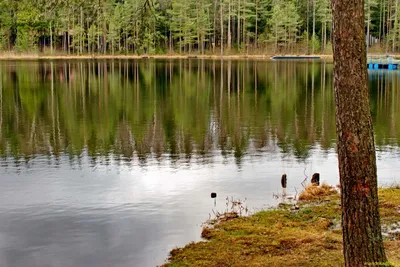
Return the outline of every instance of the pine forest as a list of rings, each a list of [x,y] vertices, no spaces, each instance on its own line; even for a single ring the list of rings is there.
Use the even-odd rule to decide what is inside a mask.
[[[152,54],[248,54],[281,53],[330,54],[332,50],[331,40],[332,24],[330,0],[148,0],[0,0],[0,51],[56,53],[77,55],[86,54],[135,54],[139,55]],[[365,28],[368,46],[377,48],[381,52],[391,53],[399,51],[399,0],[365,0]]]

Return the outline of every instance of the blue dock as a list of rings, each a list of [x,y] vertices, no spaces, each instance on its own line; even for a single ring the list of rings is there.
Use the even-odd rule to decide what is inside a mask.
[[[369,70],[395,70],[399,69],[399,67],[400,61],[394,59],[387,54],[384,56],[374,57],[371,55],[368,61],[367,66]]]
[[[399,64],[397,63],[374,63],[372,62],[367,64],[368,68],[368,69],[373,70],[383,69],[392,70],[397,70]]]

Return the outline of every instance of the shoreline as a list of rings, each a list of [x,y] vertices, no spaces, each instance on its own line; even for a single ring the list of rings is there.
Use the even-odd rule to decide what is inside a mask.
[[[339,266],[343,265],[342,243],[340,196],[337,190],[325,184],[319,187],[309,186],[300,194],[298,203],[283,204],[273,209],[264,210],[248,216],[243,216],[227,214],[210,225],[203,228],[202,236],[203,241],[191,243],[182,248],[176,248],[171,251],[168,259],[162,267],[193,266],[242,266],[239,264],[245,262],[249,266],[301,266],[305,267],[324,266]],[[400,266],[400,186],[379,189],[379,205],[386,253],[392,266]]]
[[[27,60],[110,60],[114,59],[118,60],[137,59],[201,59],[224,60],[248,60],[246,59],[255,60],[273,60],[270,58],[276,55],[274,54],[260,54],[244,55],[240,54],[228,55],[199,55],[195,54],[191,55],[167,54],[163,55],[162,54],[156,55],[58,55],[26,54],[19,54],[7,53],[1,54],[0,52],[0,61]],[[333,55],[326,54],[322,55],[308,55],[300,54],[296,55],[292,54],[281,54],[287,56],[317,56],[321,58],[320,60],[333,61]]]
[[[21,61],[26,60],[30,61],[41,60],[130,60],[153,59],[164,59],[168,60],[185,59],[197,59],[220,60],[249,60],[272,61],[272,56],[286,56],[301,57],[305,56],[316,57],[320,57],[320,59],[284,59],[279,61],[289,60],[310,61],[314,60],[317,61],[323,61],[331,63],[333,62],[333,54],[284,54],[286,53],[278,54],[232,54],[228,55],[208,54],[200,55],[202,54],[165,54],[143,55],[133,55],[135,54],[125,55],[95,54],[91,55],[89,54],[77,55],[53,54],[55,55],[36,53],[28,53],[0,52],[0,61]],[[385,55],[381,53],[369,53],[366,58],[384,57]],[[400,54],[389,54],[389,56],[396,60],[400,60]]]

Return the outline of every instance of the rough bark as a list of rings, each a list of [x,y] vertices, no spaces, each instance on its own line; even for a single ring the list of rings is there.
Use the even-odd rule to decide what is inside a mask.
[[[333,16],[334,52],[334,81],[336,108],[336,121],[338,141],[338,152],[340,179],[341,184],[342,222],[345,266],[350,267],[364,266],[369,263],[386,262],[387,260],[383,246],[378,205],[376,160],[372,121],[370,110],[367,77],[366,46],[364,28],[364,1],[356,0],[332,0]]]

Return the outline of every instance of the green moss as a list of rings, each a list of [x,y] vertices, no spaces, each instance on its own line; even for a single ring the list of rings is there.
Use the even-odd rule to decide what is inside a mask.
[[[169,262],[165,266],[173,267],[188,266],[315,266],[343,266],[342,239],[340,224],[340,199],[337,193],[326,198],[305,202],[301,202],[298,210],[282,209],[277,209],[262,211],[248,217],[240,217],[219,223],[203,231],[208,241],[189,244],[183,248],[179,248],[172,250]],[[383,224],[399,221],[400,189],[379,189],[381,218]],[[400,241],[387,239],[385,244],[389,258],[392,262],[400,262]]]
[[[394,187],[395,188],[381,189],[379,191],[379,202],[381,209],[380,208],[380,213],[383,225],[384,224],[395,223],[400,221],[399,216],[400,218],[400,188]]]

